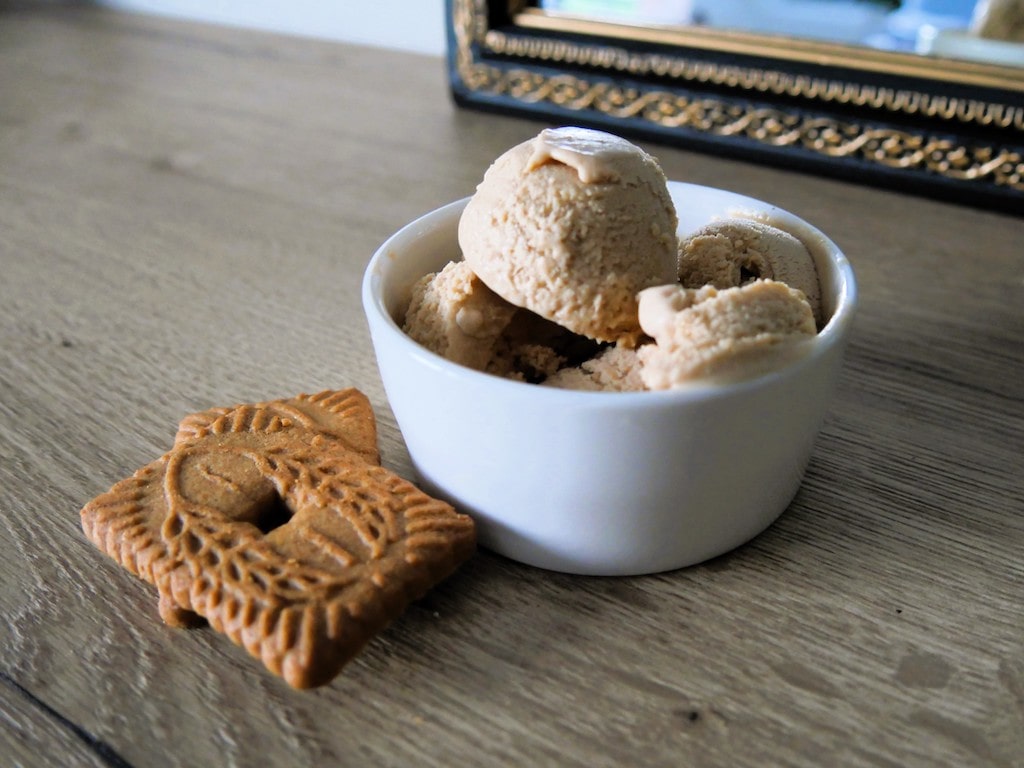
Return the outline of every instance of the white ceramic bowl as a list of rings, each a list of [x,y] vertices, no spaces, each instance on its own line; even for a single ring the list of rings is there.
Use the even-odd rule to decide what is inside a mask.
[[[388,239],[372,257],[363,279],[363,302],[385,390],[424,489],[476,518],[480,544],[518,561],[558,571],[597,575],[642,574],[683,567],[721,554],[755,537],[783,512],[798,489],[837,378],[857,299],[853,270],[838,247],[812,226],[768,204],[721,190],[669,182],[684,234],[715,218],[739,211],[765,214],[813,246],[822,286],[825,325],[806,356],[775,372],[736,384],[696,386],[685,390],[623,393],[559,390],[507,380],[453,364],[409,339],[396,320],[416,279],[458,257],[457,224],[466,199],[450,204],[413,221]]]

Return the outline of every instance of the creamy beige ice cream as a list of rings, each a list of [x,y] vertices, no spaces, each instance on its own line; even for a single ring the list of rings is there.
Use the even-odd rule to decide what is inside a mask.
[[[599,344],[569,331],[533,313],[510,304],[492,291],[476,276],[465,261],[449,262],[440,272],[427,274],[413,285],[402,328],[415,341],[449,360],[484,372],[534,383],[543,381],[561,369],[590,359],[601,349]]]
[[[720,290],[708,284],[696,290],[676,285],[661,286],[642,291],[639,301],[639,320],[644,330],[655,341],[637,350],[642,364],[640,373],[646,387],[653,390],[674,388],[702,379],[733,380],[769,370],[797,357],[806,349],[804,343],[816,334],[815,322],[809,305],[801,292],[777,281],[758,280],[742,286]]]
[[[493,163],[461,216],[458,235],[463,257],[415,284],[403,327],[412,338],[447,359],[488,373],[554,388],[615,392],[668,389],[703,381],[727,381],[757,375],[802,355],[821,320],[820,290],[813,255],[799,238],[766,221],[737,216],[712,222],[679,241],[677,215],[662,172],[653,158],[625,140],[597,131],[568,128],[547,131],[505,153]]]
[[[680,281],[685,288],[699,288],[708,284],[720,289],[738,286],[756,279],[773,279],[803,292],[812,309],[816,322],[821,320],[820,291],[817,273],[812,255],[804,243],[793,235],[765,222],[742,218],[729,218],[712,222],[682,240],[680,244]]]
[[[459,243],[466,261],[483,282],[507,301],[530,310],[570,330],[596,340],[635,343],[640,336],[636,294],[644,288],[676,281],[678,265],[677,218],[662,170],[651,156],[623,139],[601,132],[578,128],[545,129],[538,137],[514,147],[493,162],[463,213],[459,228]]]
[[[454,362],[481,370],[487,369],[495,355],[495,349],[502,333],[511,321],[516,308],[491,291],[470,269],[466,262],[450,262],[439,272],[422,277],[414,286],[402,329],[413,339],[432,351]]]
[[[641,391],[646,389],[641,373],[638,351],[621,345],[605,347],[598,355],[575,366],[562,367],[542,381],[540,385],[566,389],[597,391]]]

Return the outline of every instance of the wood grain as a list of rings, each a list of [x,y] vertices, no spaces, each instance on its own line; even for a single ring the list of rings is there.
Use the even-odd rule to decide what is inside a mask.
[[[17,765],[435,765],[478,764],[812,766],[1024,766],[1024,488],[1024,262],[1021,219],[650,145],[670,178],[723,187],[771,201],[822,226],[848,251],[861,285],[861,308],[842,381],[800,494],[776,525],[747,546],[699,567],[640,579],[590,579],[543,572],[482,552],[369,645],[331,686],[312,692],[293,692],[215,632],[170,630],[157,620],[154,593],[92,547],[80,532],[78,511],[86,501],[168,448],[181,415],[207,407],[353,385],[367,393],[379,417],[384,464],[407,475],[412,469],[379,381],[359,303],[359,276],[371,253],[392,231],[421,213],[470,193],[493,157],[539,130],[537,122],[459,111],[447,99],[444,64],[438,59],[55,5],[0,4],[0,608],[0,762]]]

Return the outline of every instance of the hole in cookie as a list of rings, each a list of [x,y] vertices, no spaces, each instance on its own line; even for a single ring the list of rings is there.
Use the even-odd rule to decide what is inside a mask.
[[[257,570],[253,570],[249,574],[253,583],[255,583],[261,590],[265,592],[269,591],[269,581],[265,574]]]
[[[203,546],[203,541],[191,531],[186,531],[181,538],[181,545],[185,552],[191,555],[195,555],[200,552]]]
[[[184,523],[181,517],[176,514],[167,522],[166,527],[167,535],[174,537],[178,536],[184,528]]]
[[[258,510],[255,525],[263,534],[267,534],[288,522],[292,516],[292,512],[281,497],[274,493],[266,504]]]

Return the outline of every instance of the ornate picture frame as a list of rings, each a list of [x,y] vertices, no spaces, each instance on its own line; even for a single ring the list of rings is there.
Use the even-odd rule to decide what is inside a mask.
[[[821,173],[1024,215],[1024,69],[833,45],[813,41],[683,27],[640,27],[546,14],[523,0],[447,0],[448,60],[452,96],[460,106],[538,117],[552,123],[588,125],[625,135]]]

